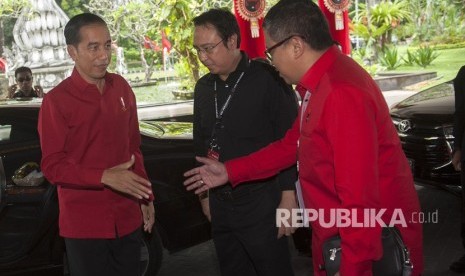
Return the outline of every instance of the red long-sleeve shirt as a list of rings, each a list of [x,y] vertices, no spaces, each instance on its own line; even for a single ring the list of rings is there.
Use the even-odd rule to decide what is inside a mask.
[[[120,75],[106,73],[103,93],[101,94],[95,85],[87,83],[74,68],[72,75],[46,94],[41,107],[38,128],[40,136],[42,152],[41,167],[47,179],[58,186],[59,205],[60,209],[59,223],[61,236],[72,238],[112,238],[125,235],[140,227],[142,222],[140,206],[140,202],[136,199],[109,189],[100,182],[104,170],[130,160],[131,155],[135,154],[135,164],[132,170],[138,175],[147,179],[142,156],[139,148],[141,139],[139,130],[135,97],[128,83]]]
[[[324,53],[302,78],[299,85],[302,99],[308,90],[311,94],[307,108],[303,110],[291,129],[283,139],[252,155],[226,162],[226,166],[231,183],[235,186],[243,181],[271,176],[283,168],[299,160],[299,176],[302,187],[305,207],[324,211],[325,221],[329,220],[331,209],[341,209],[356,210],[359,219],[364,216],[363,209],[387,209],[382,218],[384,222],[389,223],[396,208],[401,210],[406,220],[406,227],[396,225],[410,251],[414,269],[413,275],[419,275],[423,270],[422,247],[422,225],[410,220],[415,213],[420,211],[419,202],[408,163],[389,115],[388,108],[380,90],[370,76],[356,63],[333,47]],[[380,227],[324,227],[317,221],[312,223],[313,233],[313,242],[312,246],[315,275],[327,275],[317,268],[323,263],[321,246],[324,241],[336,235],[340,235],[342,239],[341,275],[371,275],[371,267],[372,261],[380,258],[382,254]]]

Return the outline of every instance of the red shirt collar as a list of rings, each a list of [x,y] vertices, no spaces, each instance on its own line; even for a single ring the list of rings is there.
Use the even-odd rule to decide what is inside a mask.
[[[74,67],[73,71],[70,77],[74,85],[78,87],[78,91],[85,91],[91,87],[96,87],[96,85],[94,84],[89,83],[83,78],[82,77],[75,67]],[[105,83],[110,85],[113,83],[113,79],[112,74],[111,74],[107,72],[104,77],[105,79]]]
[[[329,67],[334,63],[338,56],[342,54],[337,46],[332,46],[326,50],[326,51],[310,68],[303,76],[296,87],[296,89],[300,94],[302,98],[306,91],[315,92],[318,84],[320,80],[323,76],[327,72]]]

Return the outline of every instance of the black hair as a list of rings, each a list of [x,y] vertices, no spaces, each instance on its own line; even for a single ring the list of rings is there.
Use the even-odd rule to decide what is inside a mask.
[[[32,75],[32,71],[31,70],[29,67],[21,66],[23,67],[18,67],[15,71],[15,78],[17,78],[17,76],[19,73],[28,72]]]
[[[227,40],[236,33],[237,37],[237,48],[239,48],[241,40],[239,27],[235,17],[231,12],[225,9],[211,9],[198,16],[193,19],[194,26],[201,26],[212,25],[216,29],[220,36],[223,41],[223,45],[227,46]]]
[[[66,25],[64,31],[65,40],[67,45],[73,45],[75,46],[79,44],[81,40],[80,33],[80,29],[85,26],[96,24],[107,26],[106,22],[102,18],[97,15],[90,13],[82,13],[72,17]]]
[[[276,41],[280,41],[292,35],[301,36],[304,41],[314,50],[320,51],[328,48],[334,44],[326,18],[322,12],[318,5],[309,0],[296,0],[292,1],[286,0],[281,0],[269,10],[263,21],[263,27],[272,40]]]

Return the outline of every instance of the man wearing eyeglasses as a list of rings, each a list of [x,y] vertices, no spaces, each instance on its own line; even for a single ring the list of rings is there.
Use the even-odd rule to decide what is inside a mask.
[[[382,257],[381,228],[383,224],[397,227],[409,251],[413,268],[412,275],[421,275],[423,268],[422,237],[422,224],[412,218],[421,211],[411,172],[396,131],[391,121],[388,107],[378,86],[367,72],[351,58],[344,55],[333,42],[326,19],[318,6],[311,1],[281,1],[269,10],[263,23],[269,56],[282,77],[290,84],[296,84],[303,101],[299,116],[284,138],[253,154],[222,163],[206,158],[196,158],[205,165],[186,172],[184,176],[191,176],[185,182],[188,190],[194,190],[198,193],[219,187],[227,181],[235,188],[240,187],[243,182],[267,178],[297,161],[303,200],[308,211],[318,211],[311,219],[312,233],[312,256],[314,275],[325,276],[322,244],[338,234],[341,239],[341,255],[339,271],[336,275],[349,276],[373,275],[373,263]],[[401,214],[403,218],[396,221],[392,219]],[[372,223],[374,218],[379,218],[381,222]]]
[[[195,88],[194,105],[194,142],[196,155],[203,156],[223,161],[246,155],[282,137],[291,126],[297,114],[297,104],[295,94],[291,87],[282,80],[272,66],[263,62],[250,60],[246,54],[239,49],[240,39],[239,27],[233,14],[227,10],[213,9],[202,14],[194,19],[194,46],[200,61],[211,71],[198,81]],[[295,229],[288,227],[277,228],[275,220],[277,207],[289,209],[296,207],[295,189],[296,171],[291,165],[278,176],[259,181],[249,182],[235,189],[227,185],[200,196],[204,213],[211,219],[213,240],[215,245],[222,276],[274,276],[284,276],[293,275],[286,235],[290,235]]]
[[[43,90],[41,86],[37,85],[33,87],[33,78],[31,69],[27,67],[20,67],[15,70],[15,77],[16,83],[8,88],[8,98],[22,98],[43,97]]]

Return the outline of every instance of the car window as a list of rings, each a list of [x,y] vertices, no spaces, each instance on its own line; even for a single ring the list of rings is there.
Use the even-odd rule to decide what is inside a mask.
[[[424,101],[426,101],[439,98],[448,97],[453,97],[454,95],[454,88],[452,82],[447,82],[440,84],[424,90],[411,96],[400,103],[400,106],[405,106],[418,103]]]
[[[38,140],[38,135],[37,130],[35,125],[18,122],[4,123],[0,122],[0,145],[20,142],[33,141]]]
[[[11,129],[11,125],[0,125],[0,143],[4,142],[5,141],[9,141],[10,139]]]

